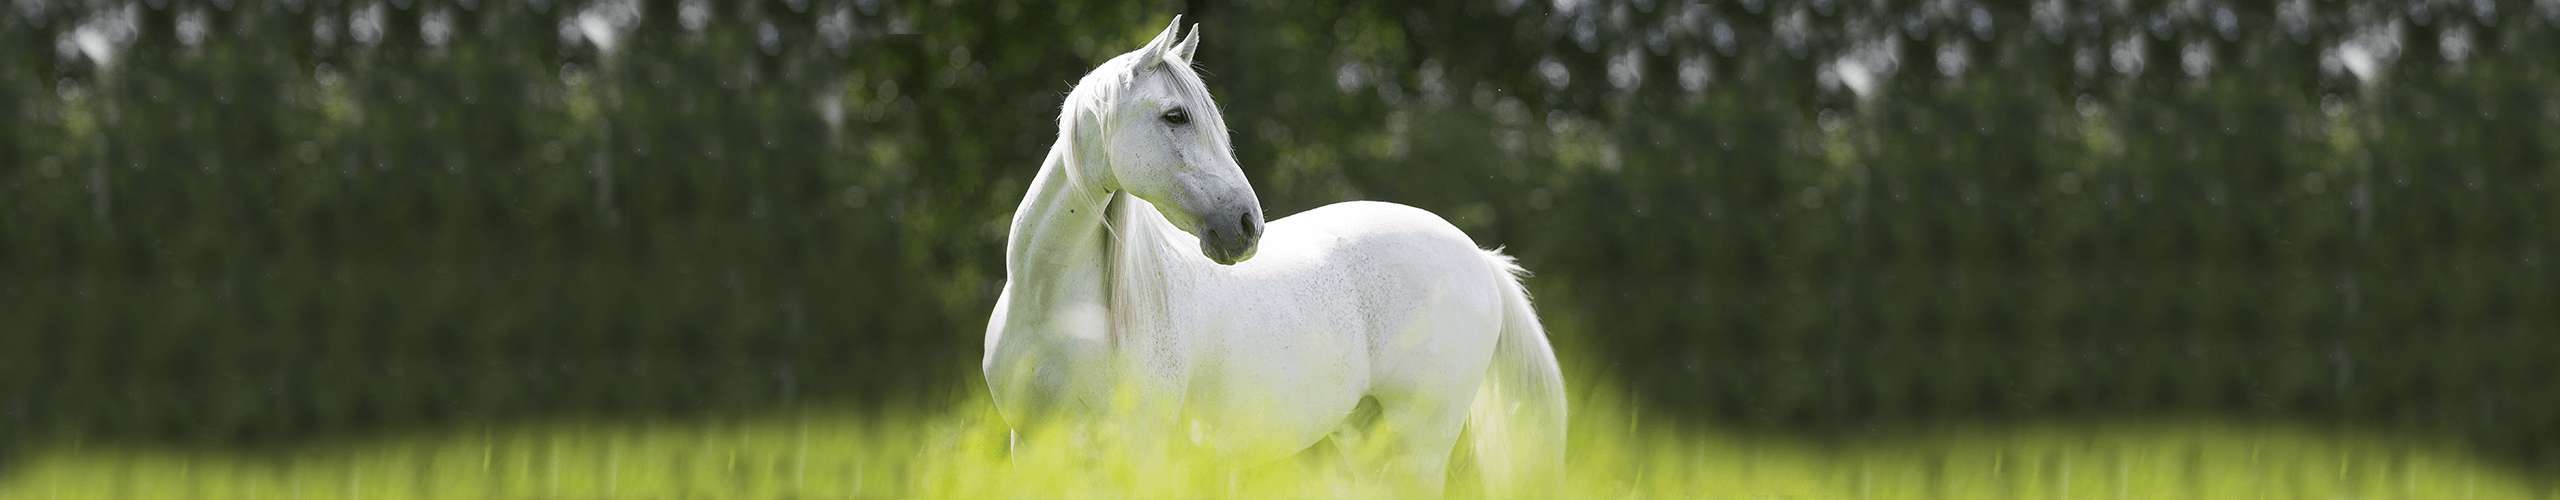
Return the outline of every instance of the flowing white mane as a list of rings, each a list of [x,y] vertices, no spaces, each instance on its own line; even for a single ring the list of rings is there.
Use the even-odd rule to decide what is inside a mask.
[[[1113,190],[1108,184],[1095,184],[1084,161],[1108,156],[1100,149],[1108,146],[1087,141],[1109,135],[1111,113],[1146,71],[1160,71],[1173,82],[1180,101],[1194,104],[1185,108],[1201,118],[1195,122],[1209,125],[1219,148],[1233,148],[1224,121],[1196,68],[1177,54],[1168,54],[1157,64],[1140,66],[1144,53],[1132,53],[1113,58],[1083,78],[1069,93],[1064,102],[1059,119],[1061,132],[1075,141],[1062,171],[1077,186],[1105,186],[1097,190],[1078,191],[1075,196],[1110,196],[1104,224],[1109,244],[1107,274],[1108,283],[1110,338],[1117,342],[1166,320],[1170,313],[1168,267],[1177,266],[1188,237],[1171,226],[1154,206],[1127,193]]]

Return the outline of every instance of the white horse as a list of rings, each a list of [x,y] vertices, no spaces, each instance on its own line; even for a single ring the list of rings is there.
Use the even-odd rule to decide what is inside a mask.
[[[1329,438],[1351,463],[1412,487],[1438,492],[1463,433],[1492,493],[1523,485],[1553,485],[1561,475],[1566,413],[1561,374],[1511,258],[1476,246],[1461,230],[1424,209],[1379,202],[1336,203],[1264,225],[1259,203],[1233,157],[1223,119],[1191,65],[1199,30],[1176,42],[1178,19],[1144,48],[1115,57],[1083,78],[1064,102],[1058,138],[1013,218],[1005,256],[1008,279],[989,321],[983,369],[998,410],[1012,428],[1016,452],[1057,439],[1090,443],[1094,434],[1112,434],[1149,446],[1177,446],[1240,463],[1277,462]]]

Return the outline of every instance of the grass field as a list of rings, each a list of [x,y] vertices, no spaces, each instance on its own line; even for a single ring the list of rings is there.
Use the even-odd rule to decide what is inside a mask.
[[[808,410],[745,418],[642,421],[552,421],[432,430],[261,450],[147,448],[73,441],[40,444],[17,460],[0,480],[0,499],[245,498],[268,499],[533,498],[730,498],[1395,497],[1340,476],[1287,465],[1231,474],[1173,463],[1154,466],[1074,460],[1010,463],[1003,455],[1003,430],[978,403],[940,413],[869,419],[848,411]],[[1593,498],[2554,498],[2554,485],[2440,442],[2407,436],[2207,420],[1974,427],[1882,433],[1879,439],[1821,443],[1802,437],[1672,429],[1615,398],[1585,396],[1577,406],[1569,491]]]

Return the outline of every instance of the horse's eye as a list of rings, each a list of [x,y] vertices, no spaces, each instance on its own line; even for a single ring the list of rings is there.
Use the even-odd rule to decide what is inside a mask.
[[[1178,125],[1184,125],[1189,123],[1189,119],[1186,111],[1180,108],[1176,108],[1167,111],[1161,115],[1161,119],[1169,124]]]

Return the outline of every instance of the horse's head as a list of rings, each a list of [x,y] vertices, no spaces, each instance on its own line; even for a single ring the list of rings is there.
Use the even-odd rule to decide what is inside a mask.
[[[1178,15],[1172,25],[1144,47],[1117,57],[1085,77],[1069,97],[1062,124],[1100,165],[1085,172],[1102,175],[1108,189],[1126,192],[1159,207],[1175,226],[1199,238],[1204,255],[1217,263],[1233,265],[1253,256],[1265,222],[1258,200],[1233,155],[1223,118],[1197,73],[1190,66],[1199,39],[1196,25],[1187,38],[1175,38],[1180,25]]]

